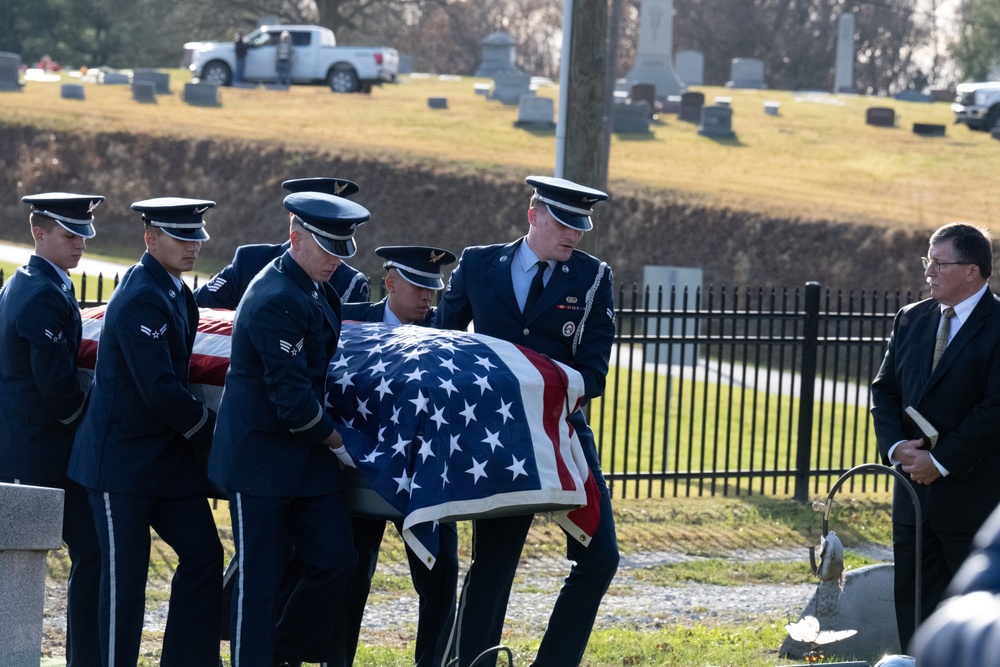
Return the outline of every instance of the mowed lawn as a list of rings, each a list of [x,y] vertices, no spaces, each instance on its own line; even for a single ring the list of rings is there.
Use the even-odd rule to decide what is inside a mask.
[[[731,98],[736,140],[713,140],[697,135],[697,127],[668,115],[653,123],[650,135],[614,135],[611,143],[610,190],[620,187],[668,191],[679,199],[784,216],[901,226],[933,226],[954,218],[989,225],[998,210],[990,185],[993,174],[1000,173],[1000,141],[953,123],[948,103],[907,103],[890,99],[816,93],[699,87],[710,105],[718,96]],[[378,87],[369,95],[337,95],[322,86],[296,86],[286,92],[257,89],[220,89],[221,107],[192,107],[179,97],[189,73],[172,70],[172,95],[160,96],[156,105],[133,102],[128,87],[85,84],[86,100],[63,100],[57,83],[28,82],[22,92],[2,95],[0,122],[28,124],[65,130],[134,132],[194,138],[238,137],[325,150],[464,163],[471,168],[510,168],[520,172],[552,173],[555,154],[555,132],[516,129],[517,109],[476,95],[473,86],[489,79],[404,75],[399,84]],[[888,106],[896,111],[897,128],[878,128],[865,125],[865,110],[872,106]],[[911,133],[915,122],[945,124],[947,137],[931,139]],[[428,97],[447,97],[448,109],[429,109]],[[538,94],[559,100],[557,85],[539,87]],[[764,114],[764,101],[780,102],[779,116]]]

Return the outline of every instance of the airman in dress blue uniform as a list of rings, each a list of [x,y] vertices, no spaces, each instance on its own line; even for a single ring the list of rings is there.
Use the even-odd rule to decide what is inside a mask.
[[[68,667],[79,667],[100,664],[101,655],[97,621],[101,563],[100,548],[86,490],[68,478],[66,473],[74,434],[85,409],[86,395],[77,377],[77,358],[82,334],[80,312],[68,271],[78,265],[88,239],[95,237],[93,210],[105,200],[104,196],[67,193],[46,193],[22,197],[23,202],[32,205],[30,224],[36,250],[25,266],[19,268],[0,290],[0,478],[2,482],[61,488],[65,490],[62,534],[71,559],[67,606],[66,658]]]
[[[238,247],[234,255],[233,261],[209,281],[195,289],[195,299],[200,307],[235,310],[248,285],[260,270],[287,250],[290,245],[287,241],[281,244],[251,244]],[[344,303],[351,301],[363,302],[368,301],[370,295],[368,278],[345,262],[341,262],[329,282]],[[315,177],[287,180],[282,183],[283,187],[290,192],[321,192],[344,197],[351,197],[361,190],[354,181],[338,178]]]
[[[354,229],[371,217],[364,207],[338,196],[313,192],[288,194],[283,203],[291,213],[290,248],[257,275],[238,306],[234,320],[231,354],[209,466],[211,479],[228,492],[239,572],[232,601],[230,638],[233,667],[326,661],[333,622],[356,564],[343,476],[337,458],[348,460],[339,427],[324,408],[328,366],[337,349],[341,324],[341,302],[327,282],[343,257],[355,254]],[[286,600],[277,596],[290,540],[302,569]]]
[[[587,400],[603,393],[614,334],[613,277],[608,265],[576,248],[584,232],[592,228],[590,217],[594,203],[608,199],[605,193],[559,178],[531,176],[525,180],[535,188],[528,211],[529,232],[513,243],[466,248],[449,282],[433,323],[436,327],[462,330],[472,322],[476,331],[522,345],[571,366],[583,375]],[[566,557],[574,563],[553,609],[534,663],[538,667],[579,666],[601,601],[617,569],[619,557],[609,492],[601,471],[595,441],[581,409],[570,417],[600,491],[600,524],[588,547],[569,536]],[[463,586],[454,636],[460,666],[468,665],[482,652],[499,644],[512,582],[532,515],[474,521],[473,561]],[[482,664],[496,664],[493,657]]]
[[[138,263],[128,269],[108,302],[102,327],[90,405],[77,432],[70,461],[69,476],[88,489],[102,551],[100,630],[104,667],[134,667],[138,659],[144,614],[151,527],[178,554],[178,564],[173,580],[160,663],[163,667],[219,667],[219,627],[223,552],[207,498],[209,487],[205,466],[215,415],[188,390],[188,371],[199,318],[193,295],[180,276],[193,269],[203,241],[208,240],[202,213],[215,205],[213,201],[168,197],[133,202],[132,208],[142,214],[146,251]]]
[[[374,252],[384,259],[386,297],[378,303],[351,303],[343,305],[344,319],[383,323],[394,326],[409,324],[429,326],[436,310],[431,304],[434,293],[445,288],[442,268],[455,262],[457,257],[447,250],[422,246],[382,246]],[[419,615],[416,638],[415,663],[416,667],[435,667],[443,664],[454,620],[458,573],[457,530],[454,522],[439,523],[440,550],[434,566],[430,571],[407,545],[406,549],[413,585],[419,596]],[[358,565],[333,631],[334,657],[330,667],[349,667],[354,661],[364,611],[377,563],[385,526],[385,520],[360,517],[352,517],[352,530],[358,557]],[[397,531],[402,532],[402,523],[395,523]]]

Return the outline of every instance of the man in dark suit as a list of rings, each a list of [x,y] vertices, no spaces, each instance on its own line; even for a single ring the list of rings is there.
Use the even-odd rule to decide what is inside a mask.
[[[194,292],[199,307],[235,310],[250,282],[265,266],[288,250],[289,241],[279,244],[253,244],[238,247],[232,262]],[[370,296],[368,278],[343,260],[328,281],[343,302],[354,301],[367,302]],[[316,177],[286,180],[281,185],[290,192],[320,192],[349,198],[360,191],[360,187],[348,179]]]
[[[68,667],[77,667],[101,664],[97,622],[101,562],[100,549],[86,489],[68,479],[66,473],[74,434],[84,410],[86,397],[77,376],[77,357],[82,334],[79,307],[68,272],[77,266],[89,239],[94,237],[93,210],[106,199],[102,196],[65,193],[48,193],[23,197],[22,202],[33,205],[29,219],[35,248],[32,257],[0,288],[0,481],[65,489],[62,535],[68,547],[71,562],[67,598],[66,660]]]
[[[215,415],[188,390],[188,373],[199,317],[192,294],[181,275],[193,269],[203,241],[208,240],[202,214],[216,204],[206,200],[166,197],[132,203],[132,208],[142,214],[146,254],[126,271],[108,303],[102,327],[90,405],[76,435],[68,475],[88,489],[102,551],[100,630],[104,667],[134,667],[138,660],[144,614],[151,527],[177,554],[179,562],[173,580],[160,664],[166,667],[217,667],[219,662],[219,628],[223,552],[207,497],[209,486],[205,468]]]
[[[465,329],[471,321],[476,331],[519,344],[573,367],[583,376],[587,400],[602,395],[614,336],[613,277],[608,265],[576,248],[584,232],[592,228],[590,217],[593,205],[608,198],[605,193],[559,178],[532,176],[525,180],[535,188],[527,214],[529,229],[527,235],[512,243],[466,248],[450,280],[433,323],[439,328]],[[574,563],[557,600],[534,662],[537,666],[580,665],[599,606],[616,571],[619,557],[610,497],[601,469],[596,444],[581,408],[570,416],[600,493],[600,523],[588,546],[569,535],[566,557]],[[511,587],[523,544],[532,523],[532,515],[475,520],[473,561],[463,587],[454,637],[460,665],[469,665],[479,653],[499,644]]]
[[[434,294],[444,288],[442,268],[455,262],[457,257],[447,250],[421,246],[385,246],[375,249],[376,254],[384,259],[386,297],[378,303],[351,303],[343,305],[344,319],[381,323],[393,326],[413,324],[427,327],[436,311],[431,304]],[[406,549],[413,585],[419,596],[419,615],[415,647],[415,666],[434,667],[443,665],[454,620],[458,573],[457,530],[454,522],[439,523],[440,549],[434,567],[429,570],[408,545]],[[352,532],[358,556],[358,565],[334,628],[332,639],[334,646],[332,666],[349,667],[354,662],[364,610],[377,563],[385,526],[384,520],[356,516],[352,518]],[[397,522],[394,527],[401,533],[403,523]]]
[[[344,257],[355,254],[354,229],[371,217],[365,208],[342,197],[314,192],[288,194],[283,203],[291,213],[289,250],[273,261],[255,278],[235,311],[230,358],[209,467],[212,480],[228,492],[239,574],[232,600],[230,640],[232,663],[241,667],[281,665],[299,661],[322,662],[328,659],[329,637],[338,608],[356,565],[344,481],[338,460],[349,463],[341,433],[325,406],[328,366],[338,347],[341,325],[341,301],[327,282]],[[279,599],[278,592],[290,541],[301,567],[287,596]]]
[[[974,534],[1000,500],[1000,346],[1000,301],[986,284],[992,270],[991,240],[986,232],[968,224],[954,223],[941,227],[931,236],[928,256],[922,259],[931,298],[906,306],[897,314],[883,363],[871,387],[874,428],[883,461],[903,471],[919,501],[922,519],[921,572],[916,571],[916,513],[908,491],[897,483],[893,505],[896,615],[901,647],[906,648],[915,630],[915,586],[919,575],[921,618],[926,618],[937,606],[947,585],[969,552]],[[940,434],[932,450],[921,438],[920,432],[905,416],[906,407],[914,407]]]

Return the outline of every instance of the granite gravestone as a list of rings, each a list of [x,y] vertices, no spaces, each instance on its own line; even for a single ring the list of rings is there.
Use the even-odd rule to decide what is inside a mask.
[[[855,58],[854,45],[855,17],[853,13],[845,13],[838,18],[838,31],[835,64],[834,93],[855,93],[854,80],[854,62]]]
[[[681,102],[681,95],[671,95],[666,97],[663,103],[663,113],[676,115],[680,112]]]
[[[913,125],[912,132],[918,135],[932,137],[942,137],[946,136],[946,126],[942,124],[924,123],[914,123]]]
[[[217,85],[205,82],[193,83],[190,82],[185,84],[183,94],[183,101],[191,105],[198,106],[220,106]]]
[[[432,109],[448,109],[447,98],[443,97],[428,97],[428,107]]]
[[[656,98],[656,92],[654,84],[642,83],[637,83],[632,85],[629,97],[634,104],[640,101],[646,102],[650,110],[650,119],[655,118]]]
[[[554,119],[554,102],[552,98],[533,95],[522,95],[519,102],[518,117],[513,126],[528,129],[553,130],[556,126]]]
[[[698,134],[712,138],[732,139],[736,137],[735,133],[732,129],[732,118],[733,112],[730,107],[714,105],[715,106],[704,106],[702,110],[702,116],[701,123],[698,129]]]
[[[409,74],[413,73],[413,56],[409,54],[400,54],[399,59],[398,74]]]
[[[131,83],[128,75],[120,72],[103,72],[99,73],[98,82],[105,85],[127,85]]]
[[[894,94],[893,98],[897,100],[903,101],[923,103],[931,103],[934,101],[931,96],[916,90],[906,90]]]
[[[633,103],[618,103],[614,105],[612,129],[614,133],[631,134],[646,134],[650,132],[649,125],[650,111],[647,103],[643,101]]]
[[[869,107],[866,111],[866,124],[878,127],[895,127],[895,113],[894,109],[886,107]]]
[[[482,61],[474,75],[478,77],[491,77],[498,72],[509,70],[516,70],[516,40],[508,34],[503,32],[494,32],[481,40],[480,44],[482,48]]]
[[[132,84],[132,96],[134,101],[145,103],[156,103],[157,101],[155,84],[151,82],[145,82],[141,81]]]
[[[678,114],[679,120],[687,122],[700,123],[704,104],[704,93],[695,91],[689,91],[681,95],[680,106]]]
[[[7,52],[0,52],[0,91],[20,91],[23,86],[20,80],[20,58],[19,54]]]
[[[731,68],[730,81],[726,82],[726,87],[737,88],[762,89],[767,88],[764,78],[764,64],[762,60],[751,58],[735,58],[731,60]]]
[[[85,100],[85,93],[83,85],[72,83],[65,83],[61,85],[61,97],[64,99]]]
[[[133,83],[142,82],[146,82],[154,84],[156,94],[170,94],[170,86],[169,73],[159,71],[152,69],[135,69],[133,72]]]
[[[681,82],[686,85],[704,85],[704,54],[699,51],[684,50],[677,53],[675,58],[676,62],[676,73]]]
[[[672,32],[673,0],[641,0],[639,22],[639,36],[635,62],[633,68],[626,77],[629,83],[649,83],[653,85],[660,96],[681,94],[685,87],[675,73],[672,62]]]
[[[4,667],[38,667],[42,642],[47,552],[62,547],[62,524],[64,505],[64,491],[60,489],[0,483],[0,598],[3,602],[0,606],[0,664]]]
[[[774,101],[765,101],[763,104],[764,113],[768,115],[775,116],[780,115],[780,102]]]
[[[692,298],[703,286],[703,269],[694,267],[657,266],[648,265],[643,267],[643,280],[644,290],[648,290],[650,308],[657,310],[669,310],[679,307],[683,302],[685,290]],[[681,343],[661,344],[646,344],[643,348],[643,361],[647,364],[694,367],[699,357],[699,348],[697,344]],[[689,318],[670,318],[648,319],[646,335],[664,338],[680,336],[695,336],[698,332],[698,320],[694,317]],[[673,292],[675,301],[671,305],[671,294]]]
[[[496,100],[506,105],[512,105],[519,104],[522,95],[532,93],[530,85],[531,76],[514,69],[495,73],[493,77],[494,87],[490,98]]]

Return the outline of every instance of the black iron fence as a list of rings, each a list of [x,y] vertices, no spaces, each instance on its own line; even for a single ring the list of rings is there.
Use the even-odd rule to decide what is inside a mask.
[[[801,500],[828,492],[840,476],[855,465],[880,461],[870,419],[868,385],[879,368],[895,312],[913,298],[899,293],[842,294],[811,283],[795,289],[679,288],[620,291],[617,298],[617,332],[605,394],[589,406],[590,418],[613,494],[620,497],[765,494],[791,496]],[[89,286],[84,275],[78,288],[85,306],[103,303],[118,280],[97,279]],[[849,489],[859,491],[888,489],[889,477],[870,474],[850,479]]]
[[[879,459],[869,414],[869,383],[879,368],[896,310],[911,300],[911,295],[834,293],[813,282],[801,288],[761,290],[675,288],[618,293],[618,331],[605,395],[590,406],[590,422],[596,434],[606,474],[617,497],[762,494],[791,495],[800,500],[829,491],[842,473],[861,463],[876,463]],[[851,481],[852,490],[886,490],[886,476],[868,475]]]

